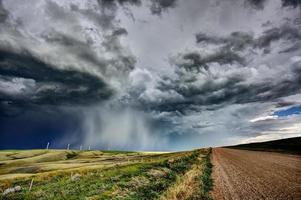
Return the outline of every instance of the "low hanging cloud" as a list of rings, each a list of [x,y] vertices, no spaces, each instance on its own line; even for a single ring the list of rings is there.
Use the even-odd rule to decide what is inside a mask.
[[[19,53],[11,52],[4,50],[0,50],[0,63],[1,85],[5,83],[5,86],[0,88],[1,100],[1,109],[5,114],[7,107],[16,107],[20,109],[30,109],[31,106],[60,105],[87,105],[110,98],[114,93],[113,89],[104,81],[93,75],[73,70],[60,70],[36,58],[27,52]]]

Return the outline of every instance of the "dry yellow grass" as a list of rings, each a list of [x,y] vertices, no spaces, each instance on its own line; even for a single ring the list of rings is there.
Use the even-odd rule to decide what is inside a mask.
[[[38,199],[43,196],[46,199],[113,199],[121,198],[132,199],[156,199],[177,180],[177,175],[185,177],[179,181],[186,179],[191,180],[180,187],[185,187],[191,185],[191,191],[195,189],[194,183],[190,177],[194,177],[198,167],[193,165],[197,163],[198,155],[203,153],[200,151],[192,151],[168,153],[134,152],[104,151],[89,151],[45,150],[42,152],[34,152],[30,156],[30,151],[10,151],[2,152],[2,159],[0,167],[0,192],[16,185],[22,187],[22,191],[9,195],[15,199]],[[33,180],[34,184],[33,190],[28,191]],[[74,175],[78,175],[79,179],[73,180]],[[192,171],[186,174],[184,173],[188,170]],[[184,192],[184,188],[179,190]],[[11,155],[18,156],[17,158]],[[181,192],[176,193],[181,195]]]
[[[45,152],[46,154],[46,150],[29,150],[31,151],[24,150],[16,151],[10,150],[6,150],[8,151],[0,151],[0,161],[6,161],[10,160],[19,159],[27,158],[44,154]]]
[[[202,165],[198,164],[194,164],[192,168],[182,176],[177,178],[176,182],[161,196],[160,200],[184,200],[189,199],[192,195],[198,191],[200,187],[200,183],[199,178],[201,176],[202,170]]]
[[[156,161],[162,157],[162,159],[171,155],[157,153],[129,152],[121,152],[91,151],[53,150],[31,150],[13,151],[7,150],[9,151],[0,151],[0,181],[17,179],[22,178],[27,178],[33,176],[47,176],[50,174],[64,172],[69,172],[81,170],[101,169],[118,165],[124,165],[137,162],[146,161],[150,161],[154,157]]]

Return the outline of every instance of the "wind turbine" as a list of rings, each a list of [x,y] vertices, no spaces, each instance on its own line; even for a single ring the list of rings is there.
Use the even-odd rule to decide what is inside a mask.
[[[47,151],[49,148],[50,142],[48,142],[46,147]]]

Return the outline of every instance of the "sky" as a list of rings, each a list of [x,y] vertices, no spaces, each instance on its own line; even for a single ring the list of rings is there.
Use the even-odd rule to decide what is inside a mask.
[[[263,141],[301,136],[301,1],[293,0],[131,0],[42,0],[0,0],[0,149],[20,149],[43,148],[50,142],[50,148],[66,148],[69,143],[74,150],[81,145],[85,148],[157,151],[171,151]]]

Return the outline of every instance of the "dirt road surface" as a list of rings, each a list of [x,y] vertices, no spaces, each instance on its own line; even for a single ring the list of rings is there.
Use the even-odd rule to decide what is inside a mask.
[[[215,148],[212,155],[213,171],[214,187],[211,194],[214,200],[226,199],[241,200],[254,200],[259,199],[282,200],[287,200],[292,199],[301,200],[301,156],[268,152],[255,151],[239,150],[223,148]]]

